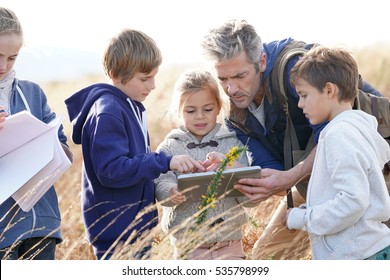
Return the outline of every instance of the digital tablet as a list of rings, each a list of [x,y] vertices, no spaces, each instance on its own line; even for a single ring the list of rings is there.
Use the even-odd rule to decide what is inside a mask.
[[[187,201],[192,202],[200,202],[202,195],[206,195],[208,186],[211,182],[216,172],[212,171],[210,172],[203,172],[199,173],[183,174],[178,176],[178,189],[183,192],[186,197]],[[239,179],[244,178],[260,178],[261,170],[260,166],[253,166],[251,167],[245,167],[232,169],[228,169],[223,171],[223,177],[220,184],[216,190],[216,198],[223,197],[239,197],[244,195],[237,190],[232,187],[237,183]]]

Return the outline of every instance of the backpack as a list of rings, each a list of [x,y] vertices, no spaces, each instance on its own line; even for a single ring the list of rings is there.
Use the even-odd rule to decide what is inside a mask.
[[[284,161],[286,170],[292,167],[306,157],[315,145],[313,137],[310,138],[305,150],[300,150],[295,131],[291,118],[288,112],[288,99],[287,95],[288,91],[288,87],[286,79],[286,66],[289,60],[296,56],[302,56],[308,51],[307,44],[301,41],[292,41],[284,47],[275,62],[271,75],[272,81],[278,81],[272,84],[272,91],[276,93],[278,97],[279,107],[284,109],[286,113],[286,128],[284,140]],[[385,140],[390,144],[390,102],[388,98],[383,96],[378,96],[365,92],[361,89],[363,84],[360,76],[359,79],[359,91],[352,108],[361,110],[376,117],[378,124],[378,131]],[[390,161],[385,164],[383,171],[387,187],[390,194]],[[307,183],[298,183],[296,186],[300,194],[306,198]],[[289,209],[293,206],[291,191],[287,189],[287,203]]]

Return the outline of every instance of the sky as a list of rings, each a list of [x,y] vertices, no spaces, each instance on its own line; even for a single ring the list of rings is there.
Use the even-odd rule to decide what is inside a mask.
[[[51,52],[52,47],[84,52],[85,59],[91,53],[90,61],[68,61],[69,71],[76,66],[88,68],[87,64],[100,69],[100,58],[110,38],[125,28],[132,28],[142,30],[156,41],[163,54],[163,65],[193,62],[203,59],[200,42],[208,30],[221,24],[228,19],[244,19],[255,27],[264,42],[290,37],[308,42],[315,42],[330,46],[341,46],[349,48],[363,47],[381,43],[390,44],[388,12],[384,0],[356,1],[328,0],[324,1],[308,0],[201,0],[192,1],[180,0],[120,0],[98,1],[74,0],[61,1],[45,0],[2,0],[0,5],[12,9],[17,15],[23,26],[25,43],[21,53],[31,56],[34,52],[35,60],[20,61],[23,56],[17,61],[19,69],[37,73],[35,65],[29,65],[46,59],[54,63],[59,56],[54,56]]]

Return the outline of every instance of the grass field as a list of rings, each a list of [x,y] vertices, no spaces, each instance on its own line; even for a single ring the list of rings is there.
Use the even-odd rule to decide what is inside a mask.
[[[86,76],[77,80],[61,82],[48,82],[42,85],[49,99],[49,103],[54,111],[65,116],[64,127],[69,139],[69,143],[74,154],[74,162],[70,169],[62,176],[55,186],[59,196],[62,219],[63,242],[57,248],[57,259],[87,260],[94,258],[90,245],[85,241],[83,224],[81,216],[80,201],[80,184],[82,157],[80,151],[81,147],[73,144],[70,139],[70,124],[66,115],[64,100],[69,96],[83,87],[93,83],[107,81],[106,77]],[[173,84],[180,73],[191,66],[166,68],[160,71],[157,78],[157,89],[145,100],[145,105],[148,110],[149,131],[151,138],[153,151],[163,139],[166,134],[173,126],[162,118],[167,108],[172,90]],[[362,76],[385,95],[390,97],[390,46],[374,46],[364,49],[360,49],[352,52],[358,62]],[[249,211],[250,221],[244,227],[244,244],[248,257],[254,242],[258,239],[276,207],[280,198],[274,197],[262,203],[257,207]],[[156,231],[152,233],[156,241],[154,253],[154,259],[168,259],[173,256],[166,236],[157,228]],[[296,256],[291,259],[310,259],[310,253],[303,255],[298,251]]]

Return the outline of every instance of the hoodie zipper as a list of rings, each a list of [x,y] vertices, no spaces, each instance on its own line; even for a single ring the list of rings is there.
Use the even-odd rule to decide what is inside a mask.
[[[25,106],[26,109],[30,114],[31,112],[30,106],[29,106],[27,101],[20,87],[17,84],[16,88]],[[32,226],[31,235],[33,234],[36,224],[36,213],[34,207],[31,209],[32,215],[32,221],[33,219]]]

